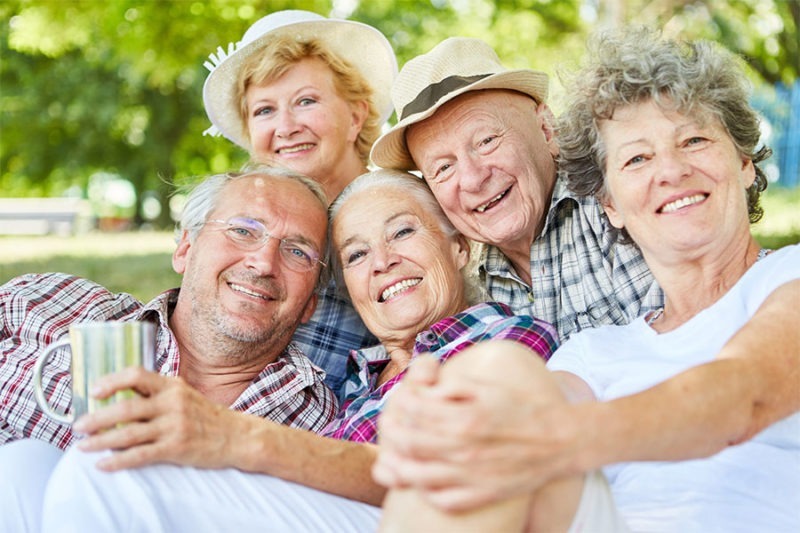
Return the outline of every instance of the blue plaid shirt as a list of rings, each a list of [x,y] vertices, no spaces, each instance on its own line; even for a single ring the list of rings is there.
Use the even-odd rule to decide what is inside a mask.
[[[317,307],[315,312],[308,323],[300,325],[291,339],[311,361],[326,372],[325,382],[334,392],[337,397],[341,399],[340,390],[345,379],[348,356],[351,350],[375,345],[378,341],[366,328],[350,302],[339,295],[332,279],[329,284],[319,291]]]
[[[598,202],[592,197],[577,197],[568,190],[563,180],[559,179],[556,184],[542,234],[533,242],[530,255],[532,286],[525,283],[515,272],[510,262],[498,248],[491,246],[484,247],[480,270],[491,299],[508,304],[516,314],[528,314],[554,324],[562,341],[582,329],[608,324],[626,324],[640,315],[663,305],[663,295],[653,278],[638,248],[633,245],[622,245],[612,239],[609,233],[610,226]]]

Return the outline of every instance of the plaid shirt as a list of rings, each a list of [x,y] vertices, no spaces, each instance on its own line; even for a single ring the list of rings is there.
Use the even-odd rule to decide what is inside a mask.
[[[14,279],[0,287],[0,406],[0,444],[22,438],[34,438],[50,442],[64,450],[75,440],[70,427],[53,421],[42,412],[35,400],[32,383],[32,371],[36,357],[42,348],[66,336],[70,323],[93,320],[148,320],[157,324],[155,368],[164,376],[178,376],[180,360],[178,344],[168,324],[168,317],[177,300],[178,288],[167,291],[145,305],[126,293],[112,294],[103,287],[87,280],[63,274],[29,274]],[[292,426],[317,431],[326,425],[336,413],[336,400],[322,382],[322,371],[312,365],[298,349],[291,344],[277,360],[265,368],[229,408],[263,417]],[[66,412],[71,402],[70,360],[67,350],[57,350],[44,368],[43,383],[50,404],[57,410]]]
[[[564,181],[559,179],[556,184],[542,234],[532,244],[530,256],[532,286],[527,285],[515,272],[510,262],[498,248],[491,246],[485,247],[480,269],[491,299],[508,304],[516,314],[529,314],[556,325],[562,341],[578,330],[608,324],[626,324],[640,315],[663,305],[663,296],[637,247],[616,243],[609,234],[610,227],[598,202],[592,197],[578,197],[569,192]]]
[[[326,372],[325,382],[341,400],[341,388],[346,378],[348,354],[353,350],[376,344],[377,340],[367,329],[351,304],[339,295],[333,281],[318,294],[318,301],[316,310],[308,323],[299,325],[292,339],[309,358]]]
[[[554,326],[529,316],[514,316],[507,305],[492,302],[475,305],[454,316],[443,319],[417,335],[413,351],[412,358],[422,353],[429,353],[443,362],[455,354],[480,341],[494,339],[503,339],[516,341],[536,352],[546,361],[557,347],[558,339]],[[348,364],[349,377],[344,386],[345,399],[337,418],[324,429],[322,434],[333,438],[363,442],[377,442],[377,419],[384,406],[386,394],[404,377],[405,370],[381,385],[376,387],[379,374],[390,360],[383,345],[351,352]]]

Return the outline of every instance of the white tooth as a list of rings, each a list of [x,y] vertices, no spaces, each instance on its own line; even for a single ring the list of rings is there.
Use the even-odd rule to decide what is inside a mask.
[[[304,144],[302,145],[301,145],[289,148],[285,148],[278,150],[282,154],[289,154],[294,153],[308,149],[313,145],[309,144]]]
[[[420,283],[422,279],[406,279],[391,286],[384,290],[381,296],[381,300],[385,301],[389,299],[395,295],[410,287],[414,286]]]
[[[256,293],[241,286],[235,284],[231,284],[230,286],[233,290],[247,294],[256,297],[260,298],[264,298],[264,296],[260,294]]]
[[[494,202],[500,199],[504,196],[505,192],[505,191],[499,194],[488,202],[481,206],[480,206],[476,209],[479,213],[483,213],[488,207],[490,205]]]
[[[689,197],[682,198],[670,203],[666,204],[662,209],[662,213],[670,213],[676,211],[681,208],[690,205],[697,203],[703,200],[705,196],[701,194],[697,194]]]

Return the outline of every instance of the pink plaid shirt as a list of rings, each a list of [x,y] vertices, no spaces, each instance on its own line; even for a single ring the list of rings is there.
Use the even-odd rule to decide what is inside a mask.
[[[52,273],[22,275],[0,286],[0,439],[0,444],[22,438],[34,438],[50,442],[64,450],[75,440],[71,428],[52,420],[41,411],[35,400],[32,384],[32,370],[37,355],[42,348],[63,338],[72,322],[95,320],[148,320],[157,324],[155,368],[164,376],[178,376],[180,357],[177,341],[168,326],[168,317],[177,299],[178,289],[168,290],[145,305],[126,293],[114,294],[96,283],[69,275]],[[277,361],[267,366],[229,408],[263,417],[290,426],[316,431],[321,430],[335,415],[337,405],[332,393],[323,383],[324,373],[307,359],[298,348],[290,344]],[[71,382],[68,351],[55,352],[43,371],[43,383],[50,403],[56,410],[67,411],[71,401]]]
[[[526,315],[516,317],[508,306],[494,301],[475,305],[453,316],[440,320],[416,336],[412,357],[426,352],[442,362],[478,342],[499,339],[511,340],[521,344],[546,361],[558,345],[558,336],[554,327],[550,324]],[[379,386],[377,384],[380,374],[390,360],[383,345],[352,351],[349,358],[348,377],[343,389],[344,397],[341,409],[335,420],[322,431],[323,435],[336,439],[375,443],[377,439],[377,421],[385,405],[387,395],[404,376],[407,370],[403,371]]]

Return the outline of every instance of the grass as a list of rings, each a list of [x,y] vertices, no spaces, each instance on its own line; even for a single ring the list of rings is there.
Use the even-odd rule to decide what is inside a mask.
[[[91,279],[105,286],[113,292],[128,292],[142,301],[148,301],[162,291],[179,285],[181,277],[172,270],[171,257],[175,244],[171,232],[144,232],[104,233],[95,232],[87,234],[69,237],[46,236],[20,237],[0,237],[0,284],[20,274],[31,272],[66,272]]]
[[[171,255],[175,246],[171,232],[146,232],[104,233],[94,232],[88,234],[70,237],[43,236],[38,237],[0,237],[0,284],[22,273],[60,271],[85,277],[102,284],[114,292],[127,292],[143,301],[148,301],[162,291],[180,285],[180,277],[171,269]],[[800,187],[793,189],[768,189],[761,200],[765,213],[762,221],[753,226],[753,232],[763,247],[774,248],[800,242]]]

